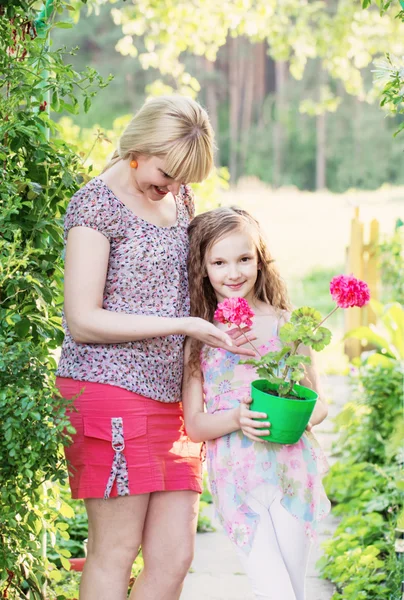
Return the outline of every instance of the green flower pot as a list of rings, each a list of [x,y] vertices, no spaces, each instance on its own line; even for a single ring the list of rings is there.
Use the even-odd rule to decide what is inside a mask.
[[[251,394],[253,401],[250,406],[252,411],[263,412],[267,414],[267,419],[257,419],[263,421],[270,421],[270,436],[259,436],[263,439],[272,442],[282,444],[293,444],[299,441],[305,430],[313,411],[318,397],[317,393],[306,387],[295,384],[293,390],[299,397],[295,399],[285,398],[273,395],[272,392],[278,389],[277,385],[273,384],[266,380],[262,379],[251,382]]]

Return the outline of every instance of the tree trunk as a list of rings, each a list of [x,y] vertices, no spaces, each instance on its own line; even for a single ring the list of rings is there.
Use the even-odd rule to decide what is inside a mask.
[[[242,131],[241,136],[241,155],[240,166],[241,176],[245,171],[245,164],[247,155],[249,140],[249,134],[252,122],[252,118],[254,95],[254,89],[255,72],[253,66],[253,61],[255,54],[255,47],[252,47],[249,43],[245,56],[245,63],[246,67],[244,81],[244,98],[242,110],[241,127]]]
[[[220,148],[219,133],[218,111],[217,90],[216,91],[215,67],[214,63],[204,58],[204,69],[208,75],[206,79],[205,87],[206,97],[206,105],[212,126],[215,133],[217,147]],[[215,154],[215,165],[220,166],[220,159],[219,150]]]
[[[316,121],[316,190],[319,191],[326,188],[326,114],[325,112],[317,116]]]
[[[239,96],[238,73],[239,64],[238,63],[238,38],[229,38],[229,98],[230,106],[229,115],[230,119],[229,142],[230,140],[229,157],[230,180],[233,185],[237,181],[238,173],[238,150],[239,128],[239,104],[240,100]]]
[[[260,42],[253,46],[254,55],[253,57],[254,63],[249,65],[249,67],[254,73],[254,90],[255,102],[257,106],[261,107],[266,95],[266,42]]]
[[[273,126],[273,187],[279,187],[281,183],[282,171],[284,136],[283,126],[281,121],[282,111],[284,110],[285,96],[284,91],[287,73],[287,63],[284,61],[277,61],[275,64],[275,83],[276,87],[275,92],[275,116]]]

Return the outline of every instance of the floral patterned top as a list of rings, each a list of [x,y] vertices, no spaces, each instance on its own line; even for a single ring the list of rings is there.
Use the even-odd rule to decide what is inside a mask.
[[[292,515],[303,522],[308,536],[313,537],[315,523],[327,515],[331,507],[322,484],[322,477],[328,468],[325,456],[312,433],[306,432],[295,445],[284,445],[267,442],[252,442],[240,430],[207,442],[207,465],[212,495],[218,516],[227,534],[234,543],[246,553],[250,552],[259,517],[248,505],[247,497],[253,488],[265,484],[273,486],[282,493],[281,503]],[[215,349],[204,346],[201,353],[201,365],[204,381],[204,395],[208,414],[237,407],[241,399],[250,395],[250,383],[258,377],[253,366],[240,364],[241,357],[220,349]],[[278,324],[275,318],[273,337],[261,347],[264,353],[280,349],[280,343],[276,333]]]
[[[191,190],[183,185],[177,200],[177,221],[172,227],[159,227],[138,217],[122,203],[101,179],[94,178],[74,195],[68,206],[64,222],[65,241],[70,228],[77,226],[85,226],[97,230],[107,238],[110,244],[110,255],[103,299],[103,309],[137,315],[149,315],[165,317],[189,317],[189,305],[187,267],[188,241],[187,228],[193,203]],[[162,402],[179,402],[181,395],[184,335],[174,335],[116,344],[76,344],[70,333],[64,318],[65,336],[57,376],[118,386]]]

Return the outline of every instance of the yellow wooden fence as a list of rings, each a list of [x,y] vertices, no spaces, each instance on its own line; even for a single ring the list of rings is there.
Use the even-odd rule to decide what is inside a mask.
[[[369,233],[365,239],[364,224],[360,221],[359,214],[359,207],[355,207],[354,217],[351,222],[350,242],[346,254],[346,269],[348,274],[352,274],[368,283],[370,290],[371,298],[375,299],[379,299],[380,287],[380,271],[377,250],[379,242],[379,222],[375,219],[370,222]],[[368,325],[376,322],[376,316],[370,306],[360,308],[352,308],[345,311],[345,333],[353,329],[364,325]],[[347,339],[345,342],[345,351],[349,358],[353,358],[360,355],[363,348],[360,340],[354,339]]]

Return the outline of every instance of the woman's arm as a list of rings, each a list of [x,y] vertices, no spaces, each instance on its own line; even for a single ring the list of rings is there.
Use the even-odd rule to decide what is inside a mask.
[[[190,351],[189,339],[185,345],[185,357],[183,385],[183,404],[185,428],[190,439],[195,442],[201,442],[218,438],[241,429],[246,436],[255,441],[262,441],[257,435],[269,435],[268,425],[270,424],[252,420],[259,418],[265,418],[266,414],[249,411],[247,405],[242,402],[239,407],[210,414],[204,411],[202,376],[200,372],[191,374],[191,370],[188,363]],[[261,427],[261,431],[256,430]],[[262,430],[263,426],[267,428]]]
[[[108,240],[99,232],[90,228],[78,226],[69,230],[66,249],[64,290],[65,294],[65,314],[69,330],[75,341],[79,343],[120,343],[175,334],[188,335],[214,347],[220,347],[239,354],[249,355],[253,353],[234,345],[230,336],[205,320],[197,318],[169,318],[128,314],[103,309],[103,296],[107,273],[110,248]]]

